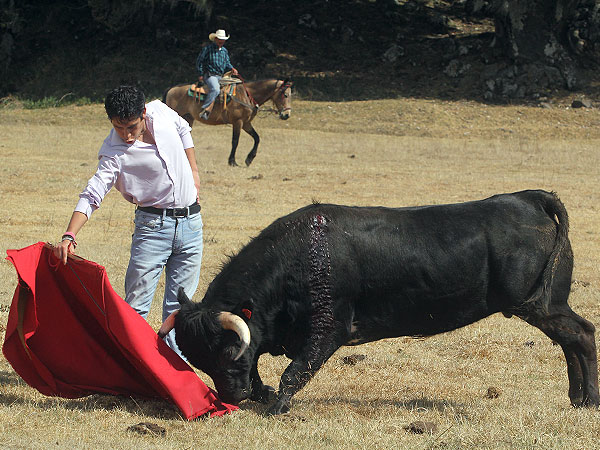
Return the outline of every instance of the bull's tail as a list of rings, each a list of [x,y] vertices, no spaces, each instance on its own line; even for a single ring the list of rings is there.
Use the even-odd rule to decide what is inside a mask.
[[[568,235],[569,225],[568,214],[564,205],[555,192],[544,193],[541,205],[546,212],[557,224],[557,232],[553,249],[550,254],[542,275],[542,291],[540,299],[543,308],[547,311],[551,299],[552,285],[554,277],[560,258],[564,257],[569,258],[572,256],[563,254],[568,243]]]

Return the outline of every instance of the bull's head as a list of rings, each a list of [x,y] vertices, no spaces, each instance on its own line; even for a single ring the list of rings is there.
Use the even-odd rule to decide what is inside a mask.
[[[181,305],[181,309],[171,314],[164,322],[159,331],[159,337],[165,336],[171,329],[175,328],[177,344],[182,354],[196,367],[206,373],[212,378],[221,400],[228,403],[236,404],[250,395],[250,376],[253,360],[248,351],[251,339],[250,330],[244,319],[238,315],[227,311],[215,311],[201,303],[195,303],[189,300],[181,288],[178,293],[178,299]]]

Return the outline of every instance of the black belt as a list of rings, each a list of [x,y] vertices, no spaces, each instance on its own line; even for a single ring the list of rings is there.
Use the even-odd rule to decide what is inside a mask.
[[[180,208],[164,209],[152,207],[138,207],[137,209],[144,212],[159,215],[163,215],[163,212],[166,211],[166,216],[180,217],[184,217],[198,213],[201,209],[201,205],[196,202],[188,207]]]

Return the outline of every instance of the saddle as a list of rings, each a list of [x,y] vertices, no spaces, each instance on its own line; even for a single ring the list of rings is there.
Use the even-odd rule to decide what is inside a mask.
[[[237,77],[231,76],[231,72],[226,72],[219,82],[221,89],[222,94],[225,87],[233,87],[229,90],[235,93],[235,85],[243,83],[241,79]],[[192,97],[197,101],[204,100],[207,91],[204,86],[204,83],[194,83],[189,87],[188,92],[188,96]]]
[[[194,97],[193,98],[197,101],[204,100],[206,93],[207,93],[205,89],[203,84],[195,83],[190,85],[187,92],[188,96]]]
[[[240,84],[243,82],[240,78],[231,75],[231,72],[226,72],[223,76],[219,82],[221,86],[223,86],[235,84]]]

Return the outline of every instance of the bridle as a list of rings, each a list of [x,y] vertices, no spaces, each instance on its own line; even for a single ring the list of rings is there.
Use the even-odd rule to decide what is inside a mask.
[[[269,100],[273,100],[278,109],[279,107],[277,103],[274,98],[279,92],[281,96],[281,101],[282,105],[285,104],[285,100],[288,96],[285,92],[294,84],[290,81],[277,80],[276,87],[271,96],[265,99],[263,103]],[[242,80],[242,86],[248,97],[252,105],[249,105],[235,98],[231,98],[235,101],[243,105],[252,109],[258,110],[260,106],[258,102],[254,98],[249,91],[246,86],[245,80],[238,74],[237,76]],[[292,107],[283,107],[277,111],[280,115],[287,111],[291,111]],[[282,85],[277,86],[280,82]]]
[[[277,91],[279,91],[281,95],[281,101],[283,105],[285,102],[285,100],[288,96],[286,92],[292,85],[292,81],[281,81],[281,86],[277,87],[272,97],[274,97],[277,93]],[[287,111],[291,111],[292,107],[286,107],[278,111],[279,114],[283,114],[282,113]],[[280,79],[276,82],[279,83]],[[276,101],[275,104],[277,105]]]

